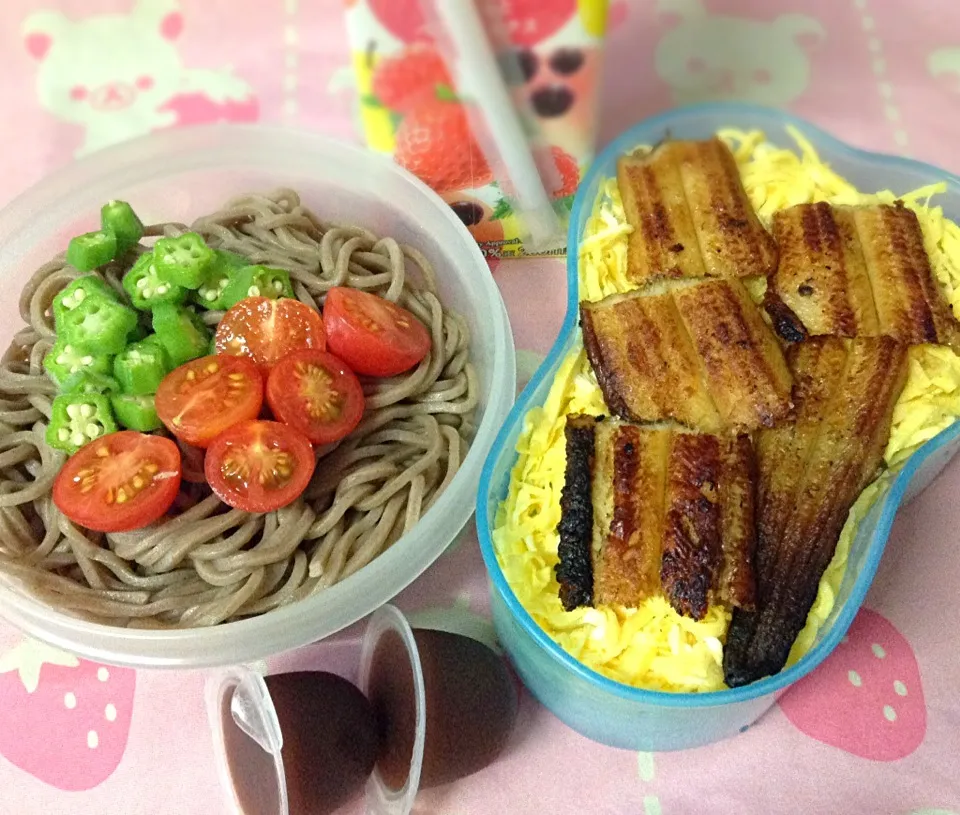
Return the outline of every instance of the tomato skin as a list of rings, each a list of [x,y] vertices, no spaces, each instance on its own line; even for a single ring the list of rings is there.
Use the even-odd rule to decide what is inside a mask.
[[[206,448],[220,432],[237,423],[257,416],[263,403],[263,378],[257,366],[246,358],[230,356],[210,355],[186,363],[173,370],[160,383],[155,398],[157,414],[166,427],[180,440],[196,447]]]
[[[307,349],[289,354],[274,366],[267,381],[266,398],[273,414],[278,420],[300,431],[315,445],[324,445],[346,437],[359,423],[364,413],[364,398],[361,383],[342,360],[327,352]]]
[[[217,437],[207,450],[204,467],[207,480],[214,493],[229,506],[248,512],[270,512],[292,503],[304,490],[312,477],[316,462],[315,455],[308,439],[295,429],[274,421],[254,420],[234,425]]]
[[[207,484],[204,472],[204,464],[205,450],[186,443],[178,439],[177,442],[181,457],[182,481],[197,484]]]
[[[323,351],[326,347],[326,336],[323,320],[316,310],[297,300],[289,298],[271,299],[263,297],[248,297],[238,302],[222,317],[215,334],[215,346],[219,354],[248,357],[266,372],[287,353],[304,348],[313,348]]]
[[[133,431],[123,431],[105,435],[86,444],[65,463],[55,479],[52,494],[55,506],[72,521],[91,530],[106,532],[128,531],[146,526],[159,518],[170,508],[178,493],[181,480],[181,464],[180,453],[175,443],[169,439]],[[121,490],[126,497],[119,501]]]
[[[333,287],[327,293],[323,314],[329,350],[344,360],[355,373],[381,377],[395,376],[415,366],[426,356],[431,347],[431,337],[424,325],[409,311],[383,298],[360,290],[343,287]]]

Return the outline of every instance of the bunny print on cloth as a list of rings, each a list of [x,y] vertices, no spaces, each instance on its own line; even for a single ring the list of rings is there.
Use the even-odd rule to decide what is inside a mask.
[[[176,44],[183,30],[183,18],[173,0],[139,0],[128,14],[101,14],[74,20],[57,11],[39,11],[26,18],[21,30],[28,53],[39,62],[36,82],[40,105],[63,121],[84,127],[85,137],[77,155],[88,153],[121,141],[178,124],[192,124],[219,118],[244,120],[257,119],[257,104],[248,85],[226,69],[216,70],[190,69],[183,65]]]
[[[825,36],[824,29],[814,17],[795,13],[783,14],[768,22],[738,16],[708,13],[704,0],[658,0],[658,11],[671,27],[662,37],[656,47],[655,64],[657,75],[670,86],[675,104],[685,104],[711,100],[736,100],[776,106],[787,105],[804,92],[810,82],[811,68],[807,48],[820,42]]]

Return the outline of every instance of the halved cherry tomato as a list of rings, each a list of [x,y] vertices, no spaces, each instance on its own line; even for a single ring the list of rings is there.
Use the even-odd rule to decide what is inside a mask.
[[[305,349],[287,355],[274,366],[267,380],[266,397],[274,416],[280,421],[300,431],[314,444],[326,444],[343,438],[355,428],[362,417],[364,409],[364,398],[361,384],[354,374],[340,359],[327,352]]]
[[[292,351],[307,348],[325,350],[326,344],[324,325],[320,314],[313,308],[297,300],[286,298],[274,300],[263,297],[248,297],[238,302],[220,319],[215,338],[217,353],[248,357],[261,367],[268,368]]]
[[[421,361],[431,349],[431,338],[426,328],[411,312],[385,299],[363,291],[342,287],[334,287],[327,292],[323,315],[329,349],[346,362],[355,373],[381,377],[394,376],[409,369]]]
[[[297,430],[277,422],[260,420],[243,422],[230,428],[218,436],[206,451],[205,472],[207,480],[214,493],[229,506],[248,512],[270,512],[291,503],[303,492],[309,482],[315,468],[315,457],[308,439]]]
[[[117,532],[141,528],[161,517],[172,504],[178,492],[181,479],[180,453],[175,443],[169,439],[133,431],[122,431],[105,435],[85,445],[66,462],[55,479],[52,494],[55,505],[71,520],[89,529],[104,532]]]
[[[232,425],[257,416],[263,401],[263,379],[257,367],[247,358],[223,355],[211,355],[190,361],[170,372],[161,382],[155,396],[155,405],[158,416],[167,428],[181,440],[198,447],[205,447],[221,432]]]

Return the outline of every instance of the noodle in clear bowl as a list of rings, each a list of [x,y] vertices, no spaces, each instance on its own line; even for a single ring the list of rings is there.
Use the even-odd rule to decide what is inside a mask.
[[[215,127],[166,132],[104,151],[50,176],[0,212],[1,278],[7,281],[2,304],[5,349],[16,338],[25,359],[41,356],[53,329],[43,304],[75,273],[55,260],[72,236],[91,230],[104,201],[129,200],[154,233],[175,234],[190,223],[214,245],[290,271],[297,297],[310,305],[335,283],[367,289],[407,304],[431,330],[437,352],[410,374],[366,384],[368,410],[360,429],[367,435],[319,457],[316,477],[304,497],[276,513],[256,517],[225,509],[207,497],[152,533],[81,538],[69,522],[37,544],[37,560],[74,559],[76,574],[93,563],[107,591],[78,591],[67,612],[38,599],[19,582],[29,569],[0,567],[0,615],[30,634],[95,660],[145,667],[211,666],[253,660],[323,638],[366,615],[398,593],[432,563],[468,520],[482,461],[512,401],[515,379],[512,339],[503,303],[479,250],[452,211],[426,187],[385,159],[311,135],[260,127]],[[36,444],[28,417],[43,413],[51,398],[35,364],[8,361],[2,373],[6,419],[0,435],[6,484],[0,495],[0,558],[25,563],[23,541],[44,537],[49,501],[41,495],[32,511],[22,515],[25,472],[38,484],[60,461]],[[179,569],[189,563],[210,587],[192,609],[175,599],[177,588],[168,584],[156,617],[129,615],[110,598],[110,586],[151,589],[155,575]],[[433,440],[413,465],[397,446],[417,435]],[[377,484],[375,492],[336,490],[349,466],[357,481]],[[404,465],[375,472],[378,454],[388,461],[393,453]],[[365,544],[354,548],[343,540],[362,526]],[[144,590],[143,603],[157,599]]]

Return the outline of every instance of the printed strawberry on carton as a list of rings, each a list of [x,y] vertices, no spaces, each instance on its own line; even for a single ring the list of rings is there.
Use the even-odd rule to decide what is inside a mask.
[[[549,189],[556,206],[570,210],[580,181],[580,169],[575,158],[557,145],[550,145],[549,150],[537,155],[536,160],[544,184]],[[500,200],[493,214],[493,219],[502,219],[510,216],[513,212],[506,198]]]
[[[465,107],[452,90],[452,81],[443,59],[431,44],[413,43],[395,54],[382,58],[376,65],[372,79],[373,102],[389,109],[394,116],[396,126],[394,159],[440,194],[453,190],[480,187],[493,181],[492,172],[472,132]]]
[[[493,182],[493,174],[471,130],[467,112],[452,90],[452,80],[443,59],[430,43],[414,42],[396,53],[382,58],[376,63],[371,84],[372,96],[367,101],[390,110],[395,129],[394,159],[442,196],[478,242],[503,241],[503,226],[493,218],[493,210],[482,201],[463,192]]]
[[[396,145],[394,157],[397,163],[414,174],[439,193],[460,189],[477,188],[493,182],[493,174],[485,157],[473,134],[466,109],[452,94],[439,90],[436,94],[420,97],[405,115],[396,132]]]
[[[432,43],[413,33],[419,24],[393,31],[408,43],[397,52],[381,58],[374,67],[368,104],[378,105],[390,111],[395,127],[394,160],[418,177],[447,200],[478,242],[494,246],[505,238],[502,221],[513,213],[504,197],[491,206],[467,193],[495,183],[494,175],[472,130],[467,109],[454,92],[452,78],[443,58]],[[569,210],[579,181],[579,168],[575,159],[558,146],[552,146],[548,155],[538,156],[543,176],[554,198]],[[534,15],[532,7],[507,3],[508,22],[518,43],[528,44],[555,30],[559,16],[545,17],[541,11]],[[398,26],[408,24],[389,18]],[[545,161],[550,163],[549,171],[542,166]]]
[[[559,175],[559,186],[551,192],[554,198],[572,204],[572,199],[576,192],[580,179],[580,170],[575,158],[558,146],[554,145],[550,149],[553,162]]]
[[[376,65],[372,80],[372,93],[378,103],[401,115],[410,111],[422,96],[435,95],[439,87],[451,87],[453,83],[443,59],[432,45],[417,43],[405,48],[395,54],[383,57]]]
[[[499,0],[499,7],[510,39],[515,44],[528,46],[536,44],[558,32],[577,12],[577,0]],[[395,37],[406,43],[429,41],[431,37],[419,0],[368,0],[369,7],[380,23]]]

